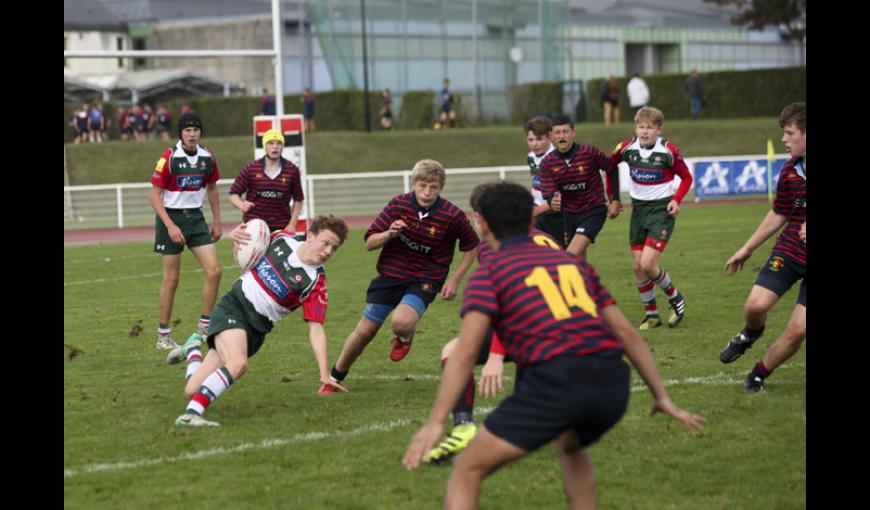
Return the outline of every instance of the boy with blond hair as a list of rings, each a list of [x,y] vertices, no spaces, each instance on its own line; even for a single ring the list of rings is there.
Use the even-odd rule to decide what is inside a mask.
[[[669,327],[674,328],[683,320],[685,309],[685,299],[672,282],[666,270],[659,265],[659,260],[673,232],[680,204],[692,185],[693,179],[677,146],[662,137],[664,114],[654,107],[642,107],[635,116],[635,137],[617,144],[610,158],[615,166],[624,161],[629,167],[630,182],[629,187],[632,205],[629,239],[638,289],[645,308],[645,315],[639,327],[640,331],[662,326],[655,299],[655,286],[660,287],[669,300],[671,311],[668,322]],[[674,179],[678,175],[681,179],[679,187],[674,194]]]
[[[342,351],[331,372],[331,380],[340,383],[345,379],[352,365],[375,336],[391,312],[394,337],[389,358],[395,362],[402,360],[410,350],[417,324],[428,307],[438,294],[446,301],[456,297],[458,287],[474,260],[479,239],[464,212],[458,207],[439,195],[446,181],[446,174],[442,165],[435,160],[425,159],[417,162],[412,169],[411,182],[412,191],[393,198],[376,218],[364,236],[366,249],[370,251],[383,248],[376,265],[378,274],[369,285],[363,316],[344,344]],[[457,270],[451,277],[447,278],[453,258],[457,240],[464,254]],[[321,394],[330,394],[336,390],[335,386],[323,384]]]

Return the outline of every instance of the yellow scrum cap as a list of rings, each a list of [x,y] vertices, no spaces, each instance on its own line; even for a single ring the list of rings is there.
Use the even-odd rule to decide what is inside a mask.
[[[279,130],[275,129],[270,129],[264,133],[262,143],[264,147],[271,141],[275,141],[275,140],[279,141],[284,146],[284,136]]]

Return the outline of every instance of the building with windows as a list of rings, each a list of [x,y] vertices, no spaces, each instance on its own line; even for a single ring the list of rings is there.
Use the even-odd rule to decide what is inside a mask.
[[[284,93],[300,93],[306,86],[316,91],[364,87],[364,64],[368,72],[368,88],[376,92],[390,87],[399,115],[403,93],[410,90],[438,90],[444,77],[450,77],[452,89],[462,95],[464,108],[473,116],[507,118],[510,86],[541,81],[563,81],[567,90],[582,90],[581,82],[610,75],[681,73],[805,65],[805,44],[784,40],[776,27],[754,32],[729,22],[736,10],[698,0],[286,0],[281,2]],[[73,49],[68,35],[67,4],[92,4],[94,19],[105,19],[107,30],[120,20],[127,31],[99,33],[102,47],[144,49],[271,49],[271,0],[178,0],[171,2],[152,0],[65,0],[65,49]],[[273,89],[274,69],[269,58],[230,57],[190,59],[118,59],[101,65],[138,70],[188,68],[243,86],[251,95],[259,95],[263,87]],[[78,62],[65,58],[65,69],[79,74]]]

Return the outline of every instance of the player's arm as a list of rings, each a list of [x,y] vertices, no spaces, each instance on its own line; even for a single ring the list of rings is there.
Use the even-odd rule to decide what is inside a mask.
[[[251,208],[255,207],[255,204],[246,200],[243,200],[240,195],[231,191],[228,195],[228,199],[231,204],[243,212],[248,212]]]
[[[248,167],[245,167],[235,179],[228,193],[228,199],[230,203],[244,213],[248,212],[251,208],[255,207],[255,203],[242,199],[241,195],[249,189],[247,175]]]
[[[595,159],[599,168],[605,172],[605,197],[608,202],[608,218],[613,219],[617,217],[623,209],[620,198],[620,185],[619,172],[618,168],[604,152],[595,148]]]
[[[221,223],[219,193],[216,183],[211,182],[206,184],[206,192],[212,213],[213,217],[213,221],[209,228],[211,234],[215,243],[221,238],[223,233]]]
[[[150,195],[150,200],[152,207],[157,215],[164,224],[173,243],[181,245],[185,244],[186,240],[183,235],[179,227],[172,221],[167,212],[162,198],[163,188],[152,184]]]
[[[533,217],[535,217],[539,215],[553,210],[549,203],[545,202],[541,204],[534,206],[532,213]]]
[[[479,387],[482,396],[487,397],[494,397],[503,391],[503,378],[505,350],[498,336],[494,331],[487,360],[481,372]]]
[[[291,211],[291,216],[290,220],[285,229],[289,232],[295,233],[297,224],[302,208],[303,203],[294,199]]]
[[[680,421],[688,428],[702,429],[705,421],[703,416],[694,414],[681,409],[671,400],[663,384],[655,362],[645,341],[632,325],[615,305],[609,305],[599,310],[601,317],[605,323],[623,344],[628,358],[646,384],[654,399],[650,415],[662,412]]]
[[[405,454],[403,463],[407,469],[411,470],[418,467],[424,455],[437,443],[443,433],[444,422],[463,390],[474,367],[477,355],[491,320],[490,316],[481,312],[472,310],[464,315],[458,342],[444,369],[436,399],[427,422],[413,438]]]
[[[329,376],[326,333],[322,323],[314,321],[308,321],[309,327],[309,341],[318,366],[320,377],[320,383],[332,386],[344,392],[348,392],[348,390],[340,384],[332,380]]]
[[[745,261],[749,259],[754,251],[756,249],[777,232],[787,223],[788,218],[775,212],[774,210],[770,210],[757,229],[737,252],[729,258],[725,265],[725,270],[732,275],[743,267]]]
[[[391,223],[388,229],[382,232],[374,233],[368,236],[365,241],[365,246],[368,251],[372,251],[380,248],[399,235],[399,233],[407,227],[406,223],[402,220],[396,220]]]
[[[679,187],[672,200],[667,204],[667,212],[675,218],[679,212],[679,206],[683,199],[690,189],[693,182],[693,178],[686,165],[681,153],[677,147],[669,142],[666,147],[671,153],[674,159],[674,163],[671,168],[677,176],[681,179]]]
[[[477,256],[478,248],[476,247],[466,252],[464,252],[457,269],[446,281],[441,291],[441,297],[445,300],[452,300],[456,297],[459,285],[473,263]]]

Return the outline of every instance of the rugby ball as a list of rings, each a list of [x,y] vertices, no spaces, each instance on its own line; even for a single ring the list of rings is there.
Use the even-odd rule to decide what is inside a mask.
[[[251,234],[252,238],[248,243],[242,246],[235,254],[236,262],[243,271],[247,271],[255,266],[266,252],[270,243],[270,231],[266,222],[261,219],[252,219],[245,224],[245,231]]]

